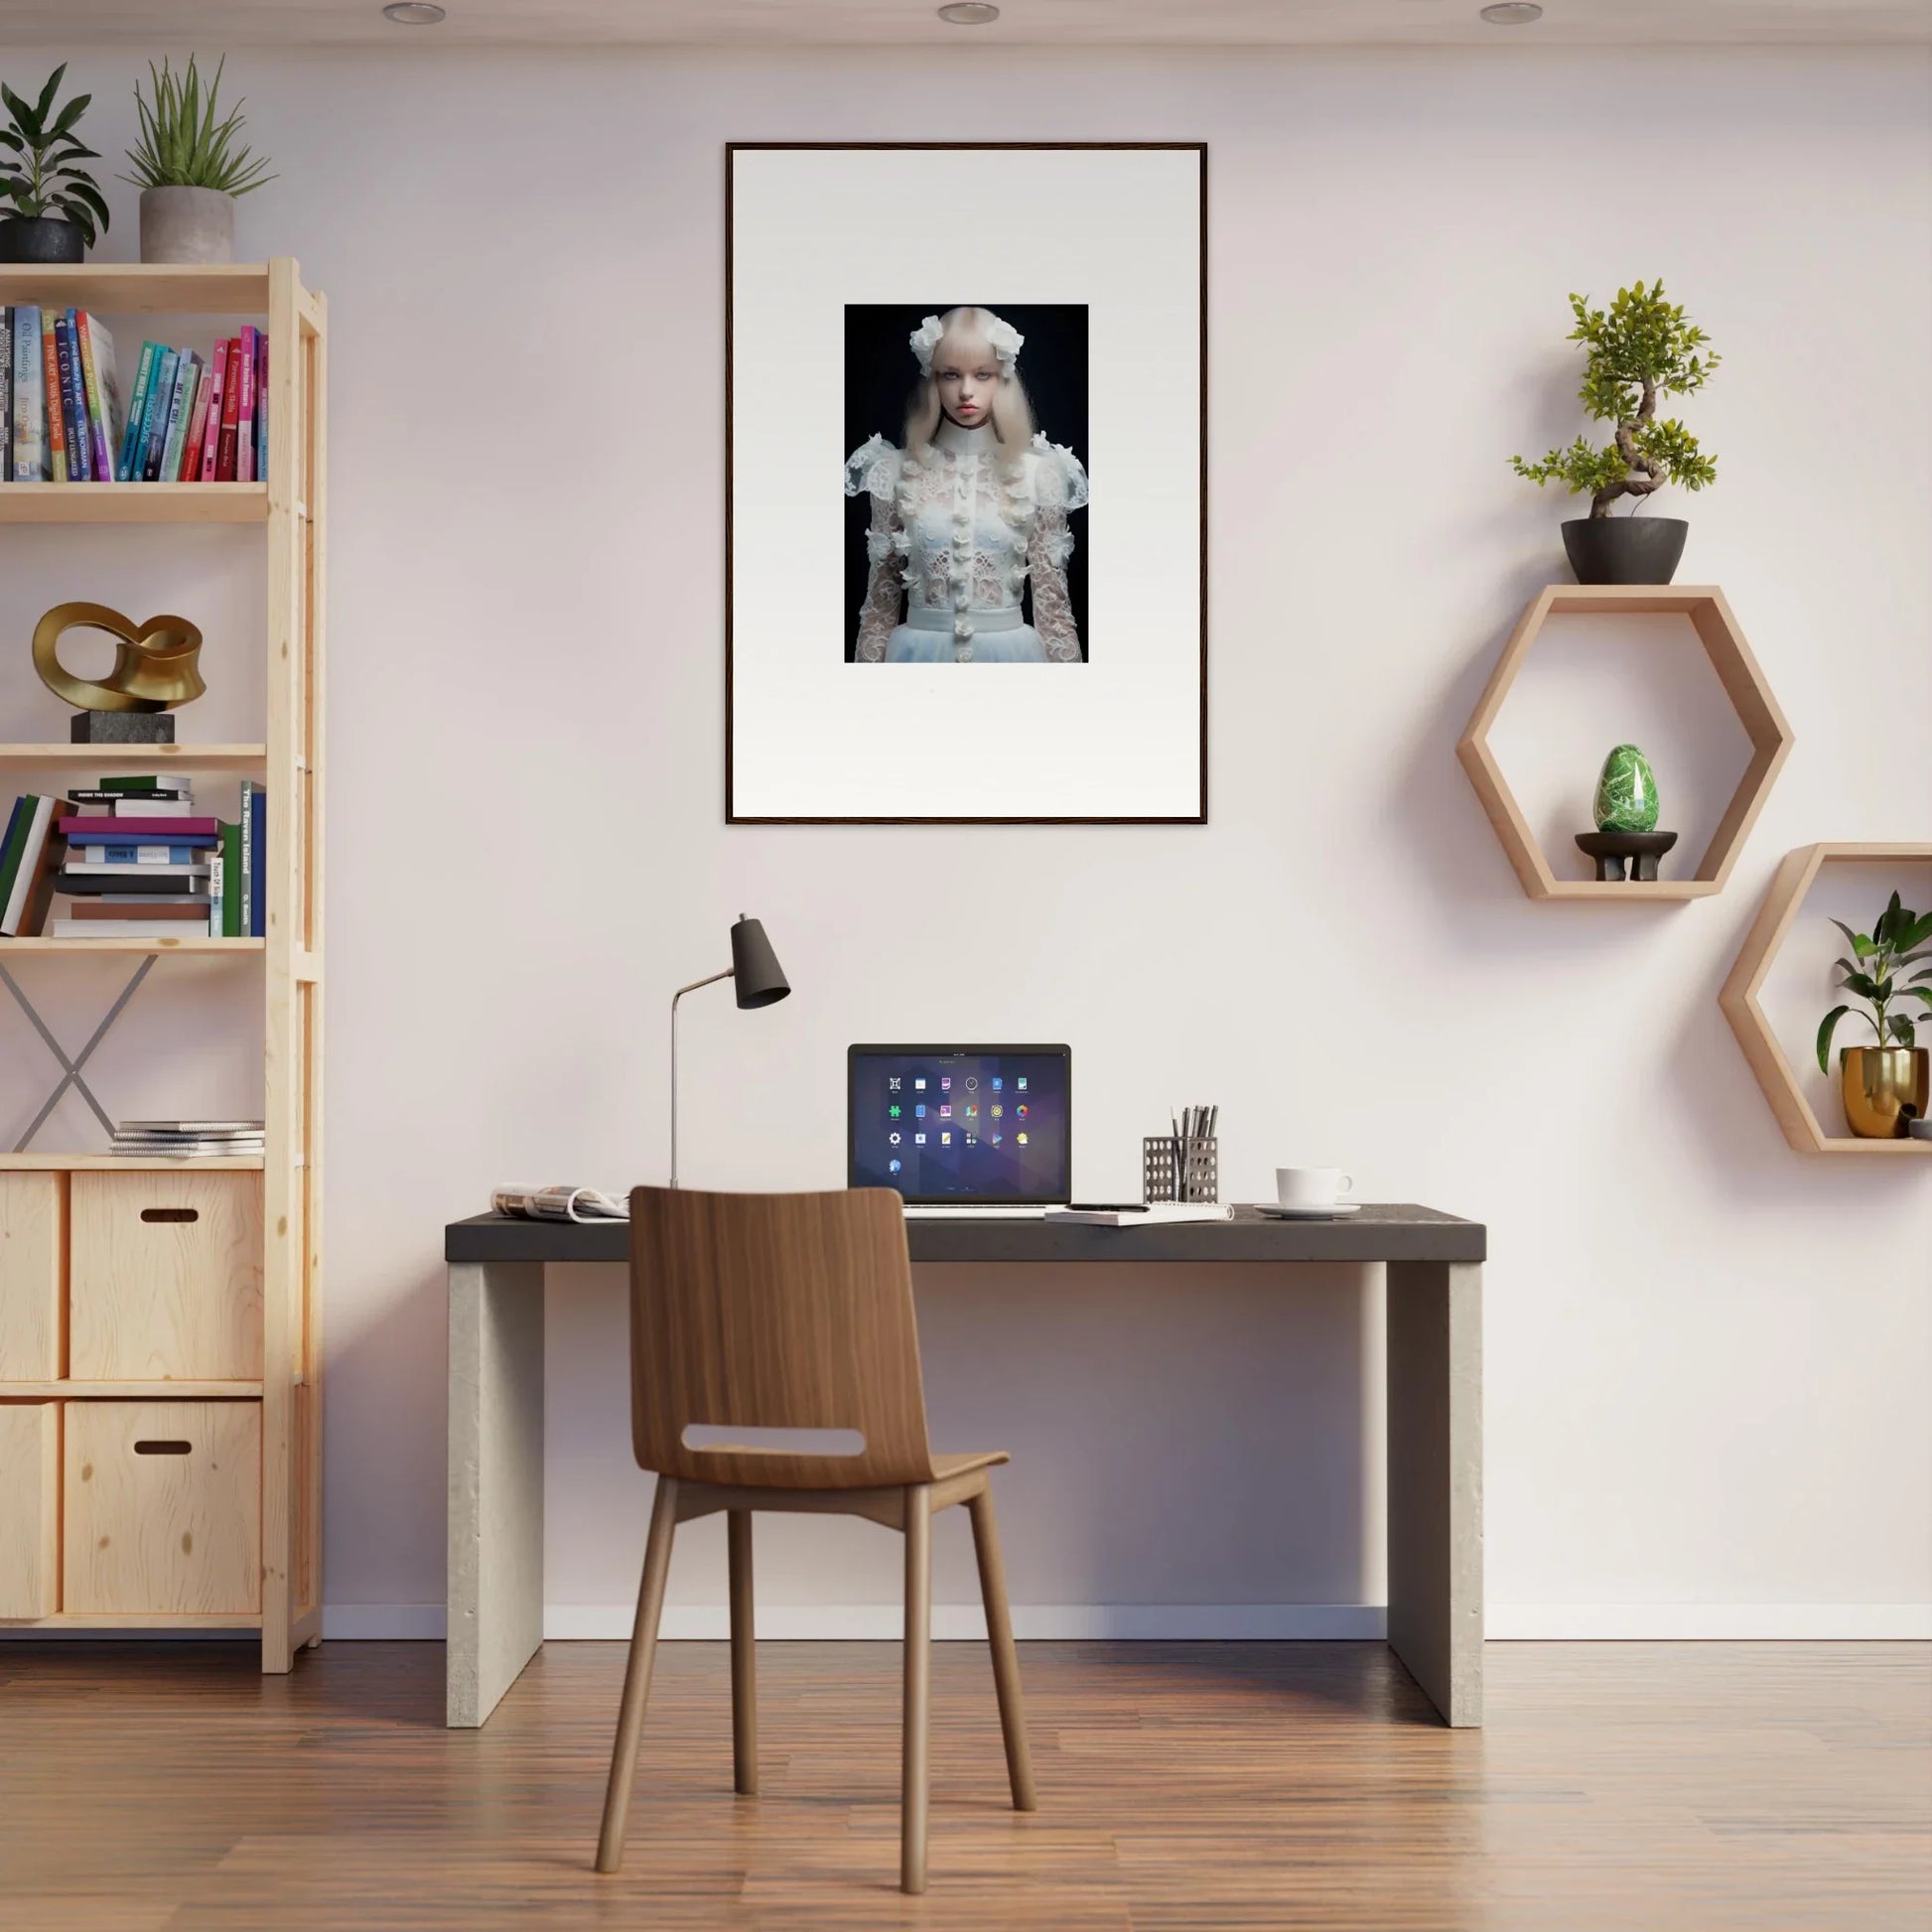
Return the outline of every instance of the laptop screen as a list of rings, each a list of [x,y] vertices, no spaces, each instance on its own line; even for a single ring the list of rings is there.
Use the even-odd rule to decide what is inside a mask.
[[[849,1185],[896,1187],[909,1202],[1001,1205],[1065,1202],[1070,1196],[1070,1050],[1066,1045],[934,1047],[856,1045],[848,1049]]]

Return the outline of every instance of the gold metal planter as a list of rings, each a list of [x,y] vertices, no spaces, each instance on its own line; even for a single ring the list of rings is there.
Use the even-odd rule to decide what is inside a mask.
[[[1904,1138],[1908,1119],[1927,1116],[1932,1077],[1932,1054],[1926,1047],[1848,1047],[1841,1051],[1841,1087],[1848,1123],[1854,1136],[1871,1139]]]

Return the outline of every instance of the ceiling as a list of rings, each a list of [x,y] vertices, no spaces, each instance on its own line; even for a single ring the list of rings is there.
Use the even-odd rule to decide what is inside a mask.
[[[13,46],[251,47],[374,44],[418,48],[496,44],[879,45],[1415,45],[1548,46],[1552,45],[1932,44],[1932,0],[1545,0],[1546,17],[1528,28],[1497,29],[1476,18],[1481,0],[1004,0],[1004,18],[989,28],[958,29],[937,21],[934,0],[447,0],[449,19],[430,29],[399,28],[382,19],[379,0],[0,0],[0,37]]]

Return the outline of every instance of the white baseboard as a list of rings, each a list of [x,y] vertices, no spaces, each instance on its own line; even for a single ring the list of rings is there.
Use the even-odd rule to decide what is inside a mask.
[[[1491,1641],[1932,1641],[1932,1604],[1621,1604],[1490,1605],[1486,1633]],[[1375,1640],[1386,1634],[1386,1611],[1381,1605],[1019,1605],[1013,1611],[1017,1637],[1034,1640],[1098,1639],[1156,1641],[1272,1640]],[[900,1634],[897,1606],[759,1606],[759,1632],[763,1637],[796,1640],[889,1640]],[[324,1637],[331,1640],[443,1640],[446,1615],[442,1604],[347,1604],[325,1608]],[[622,1640],[629,1636],[632,1605],[550,1605],[545,1612],[545,1636],[557,1640]],[[721,1640],[728,1635],[728,1613],[723,1605],[669,1605],[661,1631],[666,1640]],[[985,1626],[977,1604],[934,1605],[932,1633],[937,1640],[983,1639]]]
[[[1830,1641],[1932,1640],[1932,1604],[1759,1603],[1573,1604],[1490,1604],[1486,1613],[1486,1637],[1493,1641]]]

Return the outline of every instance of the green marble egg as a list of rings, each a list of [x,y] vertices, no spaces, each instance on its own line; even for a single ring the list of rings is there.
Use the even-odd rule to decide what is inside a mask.
[[[1597,830],[1612,832],[1649,832],[1657,825],[1659,810],[1655,777],[1647,759],[1636,745],[1616,745],[1604,761],[1595,791],[1594,814]]]

